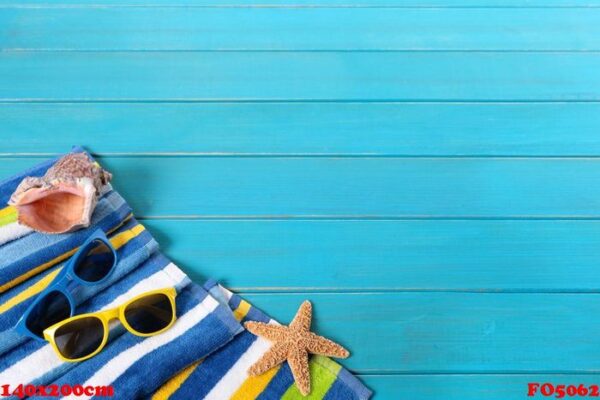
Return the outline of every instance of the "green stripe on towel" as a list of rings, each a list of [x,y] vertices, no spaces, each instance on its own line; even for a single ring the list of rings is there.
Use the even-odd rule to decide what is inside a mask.
[[[295,384],[289,387],[282,397],[281,400],[295,400],[318,399],[322,399],[335,381],[340,370],[341,366],[327,357],[319,356],[313,356],[309,364],[311,379],[311,393],[307,396],[303,396],[299,391]]]
[[[0,216],[0,227],[16,222],[18,217],[18,213],[16,211],[12,213],[10,213],[4,216]]]

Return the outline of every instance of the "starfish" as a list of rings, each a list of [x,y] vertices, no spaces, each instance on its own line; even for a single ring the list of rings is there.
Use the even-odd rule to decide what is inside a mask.
[[[248,373],[253,376],[260,375],[287,360],[300,393],[305,396],[310,393],[310,376],[308,358],[308,353],[341,358],[349,357],[349,352],[342,346],[324,337],[317,335],[310,331],[312,316],[312,304],[308,301],[304,301],[289,326],[277,325],[251,321],[244,323],[247,330],[256,335],[263,337],[275,343],[254,365],[249,368]]]

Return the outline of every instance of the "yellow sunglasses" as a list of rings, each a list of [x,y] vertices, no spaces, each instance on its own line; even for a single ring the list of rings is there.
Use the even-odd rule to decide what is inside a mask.
[[[176,290],[171,287],[144,293],[135,297],[118,307],[98,312],[78,315],[64,320],[53,325],[43,331],[44,338],[51,344],[61,360],[69,362],[83,361],[92,357],[99,353],[107,343],[109,334],[109,322],[117,318],[128,331],[135,335],[145,337],[157,335],[169,329],[176,320],[176,308],[175,304]]]

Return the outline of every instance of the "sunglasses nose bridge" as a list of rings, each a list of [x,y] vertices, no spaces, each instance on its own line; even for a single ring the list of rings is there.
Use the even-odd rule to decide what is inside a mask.
[[[120,313],[119,308],[112,308],[114,309],[110,309],[103,311],[102,310],[99,314],[100,317],[108,323],[112,320],[121,318],[120,317]]]

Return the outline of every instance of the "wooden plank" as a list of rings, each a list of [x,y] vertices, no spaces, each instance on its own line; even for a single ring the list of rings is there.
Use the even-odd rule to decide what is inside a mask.
[[[134,103],[119,104],[55,103],[49,104],[5,103],[0,105],[0,137],[11,137],[11,141],[0,141],[0,153],[62,153],[83,139],[88,149],[96,154],[135,153],[300,155],[379,155],[384,156],[417,155],[451,156],[462,155],[539,156],[600,156],[600,143],[597,139],[600,122],[600,104],[596,103],[352,103],[229,103],[221,104],[199,103],[140,104]],[[48,133],[58,133],[48,140]]]
[[[582,375],[538,374],[526,375],[436,375],[363,375],[358,377],[375,393],[374,399],[423,400],[437,399],[454,400],[522,400],[528,397],[529,383],[552,383],[556,389],[560,385],[566,385],[564,389],[572,384],[578,388],[583,384],[587,390],[588,396],[594,392],[600,381],[600,376],[596,374]],[[544,398],[539,388],[533,398]],[[549,398],[556,398],[557,393],[553,393]],[[577,398],[565,394],[564,398]]]
[[[597,217],[600,213],[600,194],[594,183],[600,172],[600,159],[399,159],[343,158],[200,158],[190,159],[168,158],[108,158],[106,164],[109,169],[120,172],[115,181],[140,215],[269,216],[309,216],[320,215],[343,216],[460,216],[493,217],[534,216]],[[149,175],[155,178],[145,182]]]
[[[450,158],[286,157],[202,157],[194,158],[150,157],[110,157],[101,159],[105,166],[115,173],[115,185],[128,200],[138,215],[144,217],[187,216],[206,218],[246,218],[250,217],[271,218],[503,218],[598,218],[600,214],[600,188],[593,184],[600,174],[600,159],[592,158],[527,159],[493,158]],[[0,176],[8,176],[24,169],[39,160],[24,157],[1,159]]]
[[[599,291],[598,266],[600,262],[600,221],[297,221],[281,220],[259,221],[205,221],[147,220],[143,222],[157,238],[164,252],[186,270],[195,281],[201,282],[210,277],[224,279],[229,288],[246,291],[471,291],[533,291],[556,292]]]
[[[326,0],[322,1],[312,0],[290,0],[286,1],[270,0],[251,1],[245,0],[179,0],[175,1],[167,0],[94,0],[93,4],[84,0],[61,0],[53,3],[48,0],[0,0],[0,6],[15,8],[33,7],[40,8],[63,8],[76,6],[86,8],[111,6],[124,7],[138,6],[145,7],[167,6],[176,7],[310,7],[422,7],[478,7],[482,8],[495,7],[537,8],[556,7],[597,7],[599,4],[597,0],[496,0],[492,1],[480,0]]]
[[[597,345],[598,326],[594,317],[600,310],[600,294],[519,294],[467,293],[403,293],[315,294],[300,293],[296,294],[244,294],[245,298],[282,322],[288,323],[303,300],[311,299],[315,312],[315,330],[347,346],[353,355],[342,363],[357,373],[507,373],[536,372],[540,373],[583,372],[597,372],[600,366],[600,352]]]
[[[357,52],[144,52],[127,53],[100,52],[0,52],[0,100],[17,101],[277,101],[285,100],[315,101],[392,101],[397,100],[438,101],[535,101],[600,101],[600,53],[553,53]]]
[[[520,8],[422,8],[404,9],[370,8],[147,8],[74,8],[60,9],[24,8],[4,9],[0,14],[0,25],[7,34],[0,36],[0,49],[87,50],[296,50],[463,50],[513,50],[522,51],[541,50],[548,51],[575,50],[579,51],[600,50],[600,9],[567,9],[545,8],[535,10]]]

